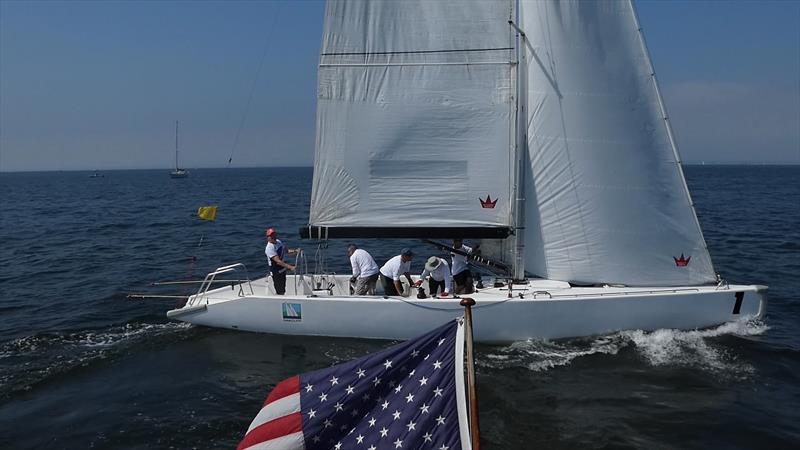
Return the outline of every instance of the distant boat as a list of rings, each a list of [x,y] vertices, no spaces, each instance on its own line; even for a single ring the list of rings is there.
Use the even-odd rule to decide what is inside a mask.
[[[178,131],[179,123],[176,119],[175,138],[175,169],[170,172],[170,178],[184,178],[188,177],[189,173],[187,169],[180,168],[178,162]]]
[[[104,174],[100,174],[99,171],[95,170],[94,173],[89,176],[91,178],[104,178]]]

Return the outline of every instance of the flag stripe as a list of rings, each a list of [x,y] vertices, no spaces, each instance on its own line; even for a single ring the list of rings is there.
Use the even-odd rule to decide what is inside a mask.
[[[265,406],[270,403],[278,400],[282,398],[299,392],[300,388],[299,386],[300,380],[299,374],[280,382],[275,387],[270,393],[264,403]]]
[[[252,422],[248,429],[248,433],[255,428],[263,424],[284,416],[301,411],[300,398],[299,392],[272,402],[262,408]]]
[[[302,414],[298,412],[274,420],[263,424],[255,428],[246,434],[244,438],[238,446],[238,450],[246,449],[254,445],[279,438],[284,437],[293,433],[298,433],[302,434]]]
[[[305,448],[304,437],[302,432],[298,432],[264,442],[255,444],[247,448],[246,450],[304,450]]]

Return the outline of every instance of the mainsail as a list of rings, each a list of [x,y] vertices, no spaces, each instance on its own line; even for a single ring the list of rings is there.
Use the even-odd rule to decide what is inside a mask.
[[[588,284],[615,283],[630,285],[694,285],[714,282],[715,274],[683,176],[680,161],[633,4],[628,1],[535,1],[520,2],[520,26],[526,33],[529,174],[527,186],[525,271],[552,279]]]
[[[317,138],[309,226],[302,234],[314,237],[505,237],[511,232],[515,142],[514,35],[508,23],[514,11],[512,1],[479,1],[441,0],[365,1],[328,0],[318,75]]]

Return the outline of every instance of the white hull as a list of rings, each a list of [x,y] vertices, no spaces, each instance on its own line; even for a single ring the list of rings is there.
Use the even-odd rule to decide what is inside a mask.
[[[766,287],[741,285],[655,288],[591,287],[570,287],[564,283],[535,279],[527,285],[516,285],[509,300],[507,287],[484,289],[469,296],[477,302],[473,313],[475,340],[483,342],[510,342],[531,339],[553,339],[607,334],[621,330],[694,329],[710,327],[731,321],[764,316],[766,306]],[[413,297],[347,296],[347,276],[327,277],[336,284],[331,291],[310,291],[306,278],[288,276],[286,296],[275,295],[268,277],[233,287],[228,286],[191,297],[185,307],[167,312],[168,317],[199,325],[278,334],[395,339],[406,339],[423,333],[464,312],[457,298],[419,300]]]

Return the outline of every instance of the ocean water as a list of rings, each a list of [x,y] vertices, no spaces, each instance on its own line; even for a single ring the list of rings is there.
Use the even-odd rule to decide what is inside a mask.
[[[186,294],[188,288],[151,288],[152,281],[197,278],[218,266],[244,261],[253,277],[265,271],[263,231],[268,225],[282,230],[285,243],[298,245],[297,228],[307,220],[311,172],[310,168],[193,170],[189,179],[171,180],[166,171],[108,171],[103,178],[89,178],[90,172],[0,173],[0,449],[232,448],[238,443],[268,391],[283,378],[383,349],[389,342],[278,336],[196,327],[167,320],[164,313],[176,303],[171,299],[133,301],[125,298],[128,293]],[[768,315],[762,322],[728,323],[713,329],[690,331],[660,330],[648,333],[635,330],[584,339],[518,342],[505,346],[477,346],[477,377],[482,440],[486,449],[681,448],[798,448],[800,440],[800,166],[690,166],[685,170],[716,269],[729,281],[770,285]],[[392,255],[405,241],[364,241],[378,261]],[[329,247],[329,265],[340,272],[348,266],[342,242]],[[202,222],[194,216],[197,206],[219,204],[217,222]]]

